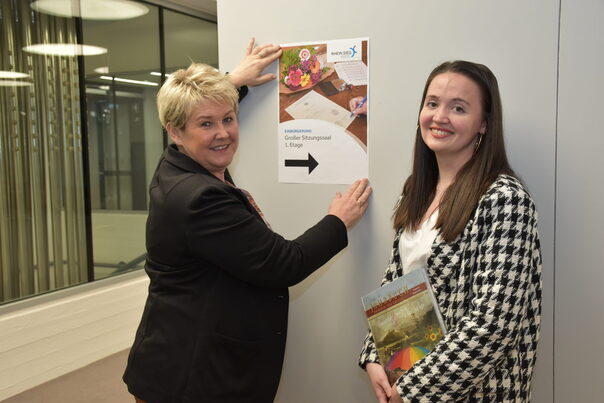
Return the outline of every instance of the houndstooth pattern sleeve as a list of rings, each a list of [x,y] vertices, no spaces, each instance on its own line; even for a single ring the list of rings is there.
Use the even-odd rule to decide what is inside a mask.
[[[436,402],[473,400],[494,401],[486,396],[498,396],[497,401],[526,401],[530,399],[529,385],[535,358],[536,345],[539,333],[541,301],[541,258],[538,241],[535,205],[529,195],[514,178],[497,181],[479,202],[474,218],[460,237],[467,238],[462,243],[465,247],[455,259],[459,259],[448,272],[446,262],[448,255],[459,252],[442,241],[433,253],[437,257],[431,262],[438,274],[431,274],[431,280],[449,331],[434,350],[397,380],[397,389],[406,402]],[[507,381],[503,382],[502,367],[506,370]]]
[[[398,244],[402,232],[400,229],[396,234],[393,244],[391,255],[382,280],[381,285],[382,286],[391,282],[395,279],[402,276],[402,266],[401,268]],[[361,368],[365,369],[367,363],[379,363],[379,359],[371,331],[369,329],[364,340],[358,363]]]

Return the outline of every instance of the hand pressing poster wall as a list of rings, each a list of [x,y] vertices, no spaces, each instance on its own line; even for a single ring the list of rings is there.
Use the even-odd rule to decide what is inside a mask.
[[[281,45],[283,52],[279,62],[279,181],[287,183],[307,183],[348,184],[359,178],[368,177],[368,39],[362,38]]]

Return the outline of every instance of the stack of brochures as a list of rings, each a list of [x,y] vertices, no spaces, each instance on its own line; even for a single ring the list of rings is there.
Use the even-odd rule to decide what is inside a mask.
[[[420,268],[406,274],[362,297],[362,302],[369,325],[372,332],[379,359],[385,369],[391,384],[403,373],[409,369],[419,360],[429,353],[443,337],[446,331],[439,307],[433,292],[425,268]]]

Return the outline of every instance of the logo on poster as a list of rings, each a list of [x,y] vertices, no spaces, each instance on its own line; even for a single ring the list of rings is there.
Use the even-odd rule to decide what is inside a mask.
[[[354,58],[357,53],[356,46],[355,44],[354,46],[345,51],[333,51],[329,54],[333,57],[345,58],[349,57],[350,58]]]
[[[350,41],[349,39],[344,41],[334,41],[328,42],[328,49],[327,56],[328,62],[354,61],[361,60],[362,55],[361,46],[361,41],[359,40]]]

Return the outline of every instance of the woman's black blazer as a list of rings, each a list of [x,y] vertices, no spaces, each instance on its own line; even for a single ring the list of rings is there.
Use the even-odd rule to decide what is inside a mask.
[[[150,279],[149,294],[129,357],[124,379],[131,393],[150,403],[195,402],[272,402],[279,383],[285,347],[288,311],[288,287],[301,281],[347,245],[346,227],[336,216],[328,215],[295,240],[289,241],[269,229],[241,191],[221,181],[172,145],[166,149],[150,185],[150,206],[146,232],[147,259],[145,269]]]

